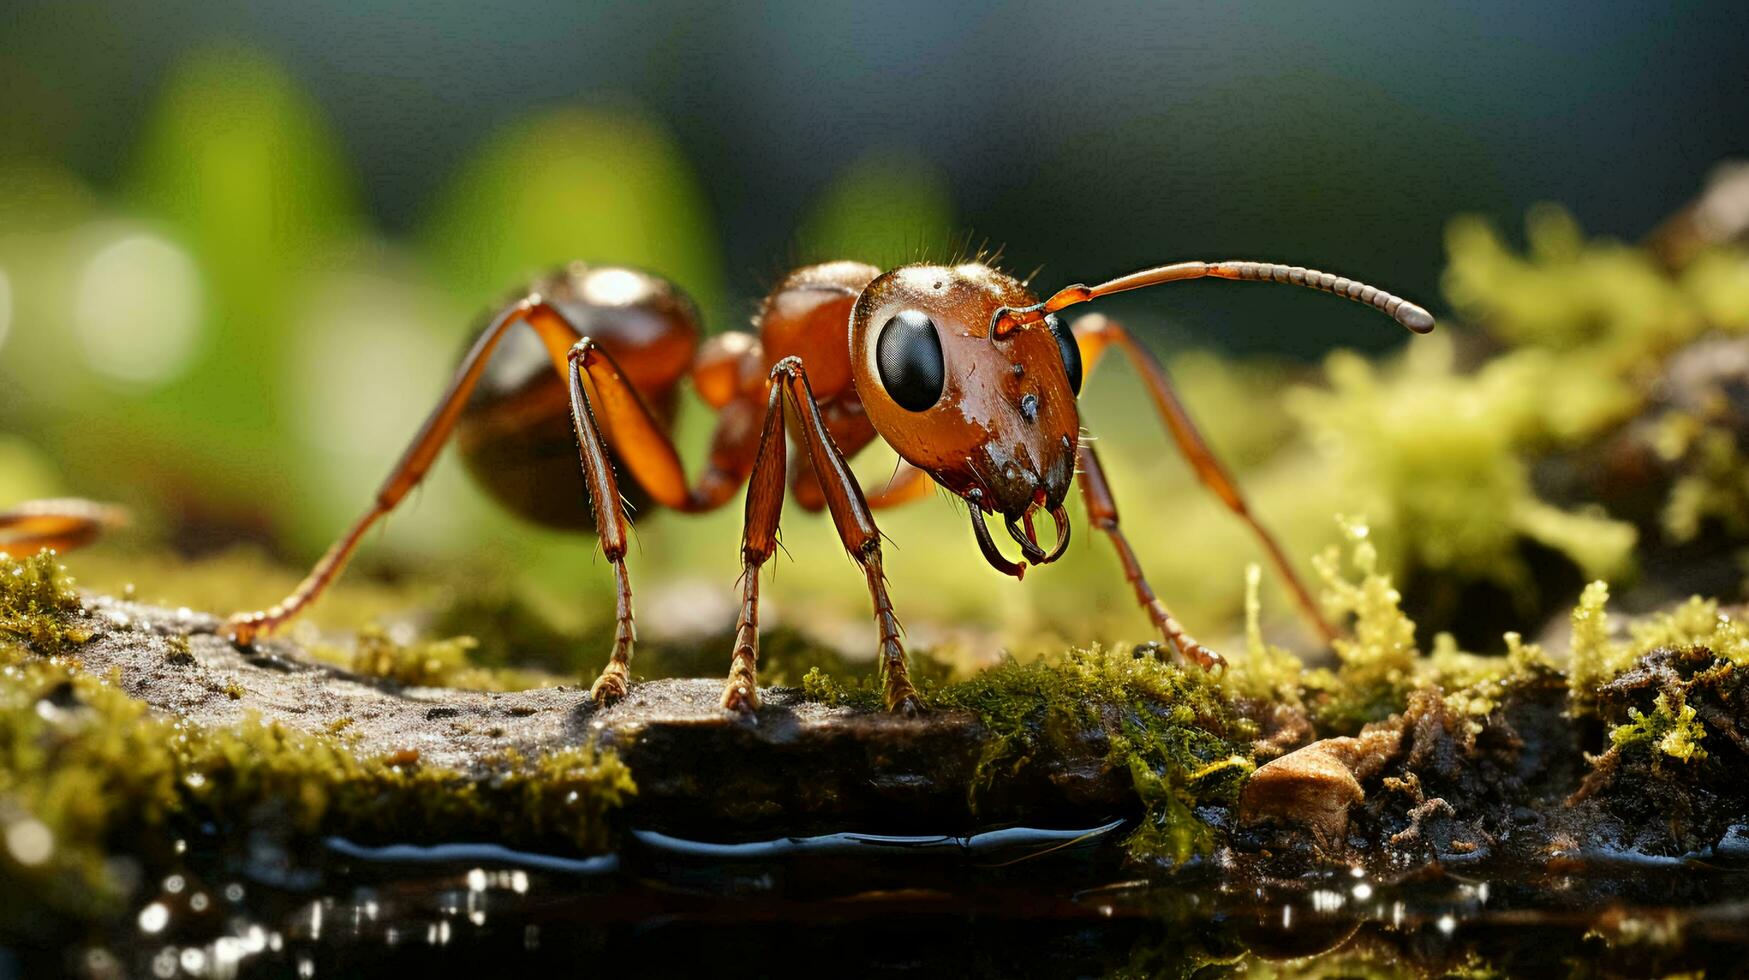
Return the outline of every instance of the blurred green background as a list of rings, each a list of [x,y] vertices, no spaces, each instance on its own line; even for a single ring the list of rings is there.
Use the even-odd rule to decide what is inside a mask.
[[[743,327],[762,290],[794,262],[841,257],[891,264],[988,240],[1044,290],[1173,259],[1243,257],[1308,263],[1367,279],[1443,309],[1439,288],[1446,220],[1473,211],[1513,224],[1533,201],[1562,200],[1587,229],[1634,240],[1692,195],[1713,162],[1749,151],[1749,13],[1732,4],[1297,5],[1079,4],[1072,15],[1043,4],[594,4],[158,3],[7,3],[0,17],[0,502],[75,493],[129,504],[140,521],[114,549],[204,556],[245,544],[294,568],[312,560],[366,501],[440,390],[475,317],[534,273],[570,258],[637,264],[669,275],[698,300],[714,330]],[[1304,556],[1335,537],[1327,459],[1273,451],[1297,423],[1270,395],[1336,345],[1379,351],[1402,341],[1387,322],[1349,305],[1295,291],[1195,283],[1107,303],[1171,359],[1217,446],[1258,477],[1258,503]],[[1085,531],[1066,560],[1016,583],[985,569],[958,511],[934,499],[884,516],[895,599],[917,642],[1028,645],[1147,637],[1107,548]],[[1258,552],[1171,455],[1128,369],[1113,361],[1090,382],[1083,420],[1101,437],[1137,547],[1167,602],[1207,634],[1234,624],[1243,568]],[[366,549],[361,574],[512,583],[557,621],[586,628],[611,609],[593,541],[540,533],[494,511],[448,460]],[[731,621],[739,503],[701,520],[659,515],[640,522],[633,569],[646,624]],[[868,646],[865,597],[827,522],[790,507],[771,594],[774,614],[849,647]],[[709,421],[694,405],[681,425],[695,460]],[[253,604],[274,602],[286,582],[238,583]],[[891,456],[873,450],[855,465],[874,482],[890,471]],[[1241,365],[1195,353],[1199,348],[1249,355]]]

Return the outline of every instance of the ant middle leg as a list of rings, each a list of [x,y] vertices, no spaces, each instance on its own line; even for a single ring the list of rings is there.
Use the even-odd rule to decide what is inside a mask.
[[[1340,634],[1325,617],[1275,537],[1252,512],[1235,479],[1199,432],[1159,360],[1121,325],[1100,314],[1090,314],[1077,319],[1072,326],[1082,358],[1084,372],[1090,373],[1107,346],[1115,344],[1126,356],[1145,383],[1159,413],[1182,455],[1190,464],[1201,482],[1250,528],[1263,547],[1275,569],[1287,585],[1302,613],[1326,642],[1333,642]]]
[[[1108,535],[1118,555],[1126,579],[1131,585],[1138,601],[1168,643],[1186,657],[1206,670],[1225,664],[1223,658],[1192,638],[1158,598],[1146,580],[1136,556],[1119,526],[1118,510],[1105,473],[1090,442],[1083,439],[1079,447],[1079,484],[1084,496],[1090,524]]]
[[[900,459],[890,476],[865,497],[870,510],[895,507],[927,497],[932,484],[929,474]],[[877,437],[874,429],[860,409],[852,413],[835,412],[833,404],[820,405],[822,419],[834,445],[846,459],[853,458]],[[826,495],[809,455],[804,453],[788,461],[788,481],[791,500],[806,511],[816,513],[826,508]]]

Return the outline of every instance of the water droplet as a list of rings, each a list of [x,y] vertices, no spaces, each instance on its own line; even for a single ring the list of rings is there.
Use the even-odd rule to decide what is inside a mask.
[[[169,922],[169,909],[163,904],[156,901],[145,906],[138,915],[138,925],[143,932],[150,934],[160,932]]]

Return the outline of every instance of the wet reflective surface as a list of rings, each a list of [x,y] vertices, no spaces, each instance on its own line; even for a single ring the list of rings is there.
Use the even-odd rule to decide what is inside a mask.
[[[642,975],[688,974],[703,966],[719,977],[796,972],[995,976],[1440,975],[1456,971],[1535,975],[1649,976],[1696,970],[1731,976],[1749,951],[1749,866],[1694,860],[1559,859],[1538,868],[1432,869],[1384,880],[1355,869],[1324,870],[1289,882],[1258,880],[1218,860],[1172,874],[1117,873],[1125,824],[1116,822],[1075,830],[1004,829],[967,838],[842,835],[722,844],[633,831],[619,855],[582,859],[524,853],[489,844],[370,847],[333,837],[295,854],[258,839],[241,854],[198,858],[185,846],[180,867],[146,886],[123,928],[70,952],[13,951],[12,972],[31,977],[66,968],[90,976],[350,976],[412,970],[431,976],[586,972],[591,967],[635,965]]]

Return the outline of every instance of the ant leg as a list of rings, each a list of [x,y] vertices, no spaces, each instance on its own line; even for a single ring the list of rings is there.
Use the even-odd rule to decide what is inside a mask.
[[[690,514],[713,510],[732,498],[750,473],[756,447],[757,397],[737,393],[715,407],[718,417],[705,469],[696,483],[689,485],[672,438],[608,352],[597,344],[591,344],[580,362],[587,380],[591,406],[599,415],[606,442],[640,486],[661,506]],[[529,310],[528,321],[546,334],[568,332],[574,340],[580,335],[558,310],[544,305]],[[759,357],[752,349],[741,356]],[[574,362],[578,356],[574,350],[569,356]]]
[[[474,343],[438,403],[378,491],[375,501],[336,542],[288,597],[267,610],[235,614],[224,628],[235,642],[246,645],[286,623],[315,601],[337,578],[367,530],[388,513],[423,479],[448,437],[486,365],[503,336],[516,324],[526,322],[539,332],[559,372],[565,371],[565,353],[579,336],[560,319],[530,320],[530,312],[544,307],[538,296],[531,296],[502,311]]]
[[[0,552],[20,556],[33,555],[45,549],[63,552],[82,547],[106,531],[125,525],[128,519],[126,511],[119,507],[81,499],[60,499],[28,501],[0,514]]]
[[[730,673],[723,697],[723,707],[738,710],[756,710],[758,703],[756,675],[758,648],[757,618],[759,571],[774,551],[783,502],[787,451],[782,402],[783,386],[774,382],[770,388],[766,418],[747,494],[743,540],[742,606],[737,621]],[[877,571],[873,584],[877,617],[882,630],[883,671],[890,681],[903,686],[896,702],[889,687],[889,705],[915,698],[905,672],[903,651],[898,642],[898,626]],[[930,488],[926,473],[902,462],[899,470],[882,491],[864,501],[867,510],[901,504],[924,496]],[[805,509],[816,511],[826,507],[828,499],[809,460],[812,448],[798,459],[788,478],[791,492]],[[827,425],[827,445],[843,459]],[[887,668],[896,654],[898,677]]]
[[[629,527],[614,470],[595,419],[592,404],[583,384],[584,370],[593,360],[607,358],[596,341],[584,337],[569,349],[567,381],[570,395],[573,421],[579,444],[583,471],[593,504],[598,538],[603,554],[613,568],[616,590],[616,627],[613,649],[607,664],[591,688],[591,698],[602,705],[624,698],[629,685],[629,665],[635,638],[631,588],[624,560]]]
[[[1090,525],[1108,534],[1116,550],[1126,578],[1133,588],[1137,599],[1169,644],[1206,670],[1223,665],[1224,661],[1220,655],[1203,646],[1188,634],[1157,597],[1147,582],[1134,553],[1120,529],[1117,507],[1105,473],[1090,442],[1083,440],[1078,448],[1079,464],[1078,481],[1086,503]]]
[[[604,553],[614,568],[617,595],[615,644],[610,660],[591,690],[598,703],[623,698],[629,683],[629,663],[635,638],[629,581],[624,562],[628,523],[602,431],[604,427],[622,461],[654,499],[681,510],[709,510],[728,500],[751,474],[744,539],[743,607],[738,620],[732,666],[723,701],[725,707],[746,710],[756,709],[757,617],[758,569],[775,549],[775,535],[783,492],[782,477],[785,443],[778,389],[772,387],[763,427],[754,427],[755,400],[743,393],[721,402],[707,470],[689,490],[675,448],[607,351],[587,337],[570,348],[567,381],[585,475],[595,507],[598,536]],[[758,463],[775,453],[775,466],[762,473]],[[532,312],[531,321],[559,314],[545,310]]]
[[[787,451],[781,385],[771,383],[764,423],[746,495],[742,544],[743,571],[741,576],[742,602],[737,619],[731,664],[721,703],[725,709],[749,712],[758,708],[757,668],[758,652],[758,599],[760,570],[775,550],[784,494],[784,474]]]
[[[825,496],[826,503],[845,548],[863,570],[869,588],[880,639],[880,660],[886,706],[892,711],[912,716],[921,706],[909,677],[901,636],[902,632],[887,591],[881,557],[880,535],[862,491],[844,457],[835,443],[810,388],[801,359],[791,356],[779,361],[771,370],[772,385],[783,388],[796,415],[801,438]],[[753,485],[780,479],[776,474],[754,474]]]
[[[890,477],[865,498],[870,510],[896,507],[926,497],[932,485],[927,473],[901,459]],[[788,479],[791,499],[805,510],[815,514],[826,507],[826,497],[808,455],[804,453],[790,461]],[[832,415],[824,414],[827,430],[844,458],[852,458],[874,440],[875,432],[866,422],[854,427],[836,424]]]
[[[1251,529],[1290,590],[1302,612],[1327,643],[1336,640],[1340,634],[1323,616],[1317,604],[1273,535],[1251,511],[1234,478],[1204,440],[1178,396],[1169,377],[1160,362],[1123,327],[1102,315],[1093,314],[1079,318],[1073,325],[1085,372],[1090,373],[1107,346],[1114,343],[1126,355],[1148,388],[1157,409],[1180,450],[1202,483]]]

